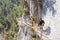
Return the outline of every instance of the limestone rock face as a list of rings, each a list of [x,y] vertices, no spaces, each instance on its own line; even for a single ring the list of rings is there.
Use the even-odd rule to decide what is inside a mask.
[[[43,0],[43,9],[41,13],[41,9],[37,9],[41,7],[37,7],[37,5],[36,5],[37,3],[36,3],[36,0],[35,1],[33,0],[29,2],[29,4],[30,6],[29,7],[30,8],[30,11],[29,12],[30,12],[30,18],[31,16],[37,16],[38,17],[38,20],[41,16],[43,20],[45,21],[44,28],[43,28],[44,30],[43,31],[46,30],[46,32],[43,32],[43,36],[42,39],[44,39],[44,40],[60,40],[60,9],[59,8],[60,8],[60,5],[59,5],[60,2],[59,0]],[[21,36],[18,36],[21,37],[19,40],[24,40],[26,38],[26,40],[30,39],[28,37],[31,37],[31,35],[30,35],[30,30],[28,31],[28,35],[27,36],[25,36],[25,33],[22,32],[26,31],[26,29],[29,29],[30,27],[32,27],[32,24],[27,21],[22,21],[22,22],[20,26],[23,28],[20,30],[19,33]],[[40,28],[34,27],[35,30],[39,36],[42,36],[40,35],[41,32],[36,30]],[[26,26],[27,28],[25,29],[25,26]],[[21,25],[23,25],[23,27]],[[46,28],[48,29],[46,30]],[[42,14],[41,14],[42,13]],[[39,15],[40,14],[40,15]],[[24,19],[24,18],[23,18]],[[25,25],[26,24],[26,25]],[[36,25],[35,25],[36,26]],[[37,29],[36,29],[37,28]],[[24,30],[25,29],[25,30]],[[27,33],[27,32],[26,32]],[[20,33],[21,33],[21,34]],[[22,37],[21,36],[22,36]]]

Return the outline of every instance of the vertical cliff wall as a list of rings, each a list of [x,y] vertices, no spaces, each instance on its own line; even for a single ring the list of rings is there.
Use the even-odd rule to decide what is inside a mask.
[[[48,30],[48,34],[49,34],[48,37],[52,40],[60,40],[60,1],[58,0],[44,0],[46,1],[43,0],[44,5],[43,14],[43,18],[45,21],[46,25],[49,25],[50,29]],[[49,32],[49,31],[50,31],[51,32]]]

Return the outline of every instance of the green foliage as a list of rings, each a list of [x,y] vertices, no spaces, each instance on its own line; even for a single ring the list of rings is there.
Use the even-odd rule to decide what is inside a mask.
[[[0,28],[4,34],[6,34],[8,37],[7,40],[13,40],[14,38],[16,39],[17,38],[18,26],[16,21],[16,17],[21,17],[23,11],[22,10],[23,10],[23,7],[20,5],[20,1],[19,0],[0,0]],[[15,38],[16,37],[16,38]]]

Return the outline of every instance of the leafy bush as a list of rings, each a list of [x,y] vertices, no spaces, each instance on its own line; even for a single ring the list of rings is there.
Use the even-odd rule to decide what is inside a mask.
[[[23,8],[20,4],[20,1],[18,0],[0,0],[0,28],[2,31],[2,33],[8,36],[7,40],[12,40],[16,37],[17,39],[18,26],[16,21],[16,17],[21,17]]]

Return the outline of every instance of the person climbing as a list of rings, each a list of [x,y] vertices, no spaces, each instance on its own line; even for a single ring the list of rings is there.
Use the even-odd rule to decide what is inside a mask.
[[[43,28],[43,27],[45,23],[44,19],[43,21],[41,17],[40,20],[38,24],[39,28],[39,29],[41,33],[40,39],[43,40],[42,38]]]
[[[38,27],[39,25],[42,30],[45,23],[44,20],[43,21],[41,17],[40,20],[38,24]]]

